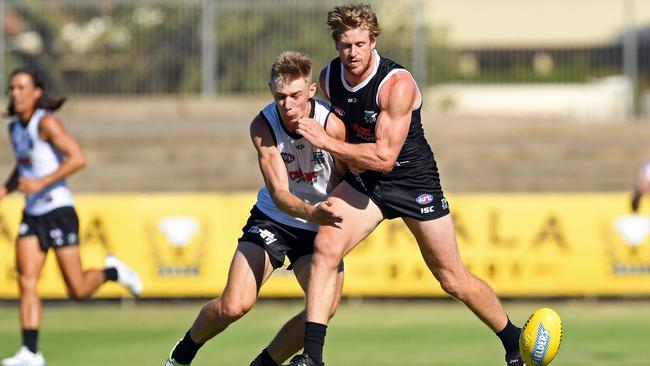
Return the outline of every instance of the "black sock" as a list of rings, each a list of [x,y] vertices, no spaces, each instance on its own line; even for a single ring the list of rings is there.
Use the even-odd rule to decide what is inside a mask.
[[[196,343],[191,339],[190,335],[190,331],[188,330],[183,339],[177,344],[172,353],[172,358],[176,361],[182,364],[190,364],[193,359],[198,351],[203,345],[205,343]]]
[[[251,366],[278,366],[278,364],[270,355],[267,349],[264,349],[256,358],[250,365]]]
[[[516,326],[508,319],[508,321],[504,329],[496,333],[496,334],[500,339],[506,352],[506,355],[513,355],[519,353],[519,337],[522,330]]]
[[[117,281],[118,279],[118,273],[116,268],[110,267],[112,268],[105,268],[103,272],[104,272],[104,274],[106,281]]]
[[[37,351],[38,329],[22,329],[22,331],[23,345],[33,353],[36,353]]]
[[[324,340],[326,333],[327,325],[311,322],[306,322],[305,327],[304,349],[304,353],[310,356],[315,362],[320,363],[322,362],[323,348],[324,344]]]

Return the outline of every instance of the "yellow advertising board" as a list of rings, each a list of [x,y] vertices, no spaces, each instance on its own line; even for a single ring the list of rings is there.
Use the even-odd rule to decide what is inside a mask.
[[[575,296],[650,295],[650,216],[628,215],[628,194],[473,194],[448,196],[462,256],[468,268],[491,285],[501,296]],[[81,252],[84,266],[101,268],[106,254],[114,253],[140,273],[145,286],[144,296],[152,298],[171,297],[210,297],[218,295],[224,286],[233,252],[255,198],[255,193],[236,194],[76,195],[76,206],[80,219]],[[443,292],[422,259],[417,244],[400,219],[384,222],[345,259],[346,276],[344,294],[352,296],[441,296]],[[10,196],[0,203],[0,298],[17,298],[14,241],[21,217],[22,201],[20,196]],[[66,298],[66,291],[52,252],[42,272],[39,290],[44,298]],[[291,272],[279,269],[261,291],[262,296],[300,296],[301,292]],[[128,295],[120,286],[111,283],[101,288],[96,297],[118,297]]]

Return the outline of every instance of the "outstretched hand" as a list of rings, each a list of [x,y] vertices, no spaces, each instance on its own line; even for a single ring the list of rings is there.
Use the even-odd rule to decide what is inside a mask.
[[[335,213],[332,209],[332,204],[330,201],[326,200],[317,205],[311,216],[311,221],[319,225],[324,226],[330,226],[340,228],[340,224],[343,220],[343,218]]]
[[[295,131],[308,140],[311,144],[320,149],[324,148],[329,137],[324,129],[320,123],[315,120],[311,118],[304,117],[298,121],[298,127]]]

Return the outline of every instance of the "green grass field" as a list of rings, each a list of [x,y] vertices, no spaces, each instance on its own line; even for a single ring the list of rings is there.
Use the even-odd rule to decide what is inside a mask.
[[[405,366],[428,365],[451,366],[503,366],[501,345],[496,337],[460,304],[452,301],[383,302],[373,301],[345,301],[328,329],[325,358],[328,366],[362,365],[384,365]],[[170,348],[189,326],[202,303],[166,302],[139,304],[80,304],[68,303],[46,304],[40,344],[49,366],[104,365],[161,365]],[[534,309],[541,306],[552,306],[563,318],[565,331],[562,347],[552,366],[650,366],[650,302],[601,302],[565,301],[552,303],[540,302],[509,302],[505,304],[511,317],[517,324],[521,324]],[[266,344],[285,319],[300,309],[302,303],[265,301],[260,303],[245,317],[203,347],[192,366],[212,365],[247,366],[251,360]],[[0,305],[0,356],[4,357],[13,353],[19,345],[17,305],[4,303]]]

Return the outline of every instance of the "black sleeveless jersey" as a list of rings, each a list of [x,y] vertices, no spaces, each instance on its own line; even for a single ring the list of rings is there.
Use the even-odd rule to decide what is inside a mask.
[[[347,131],[348,141],[352,143],[375,142],[376,138],[375,133],[376,121],[380,112],[378,97],[380,88],[386,79],[396,72],[406,72],[405,68],[390,59],[381,57],[375,51],[375,55],[380,60],[372,75],[362,83],[354,87],[349,86],[342,78],[343,70],[340,59],[336,58],[329,63],[326,72],[326,83],[328,96],[334,111],[345,123]],[[430,164],[433,159],[433,154],[424,136],[424,132],[421,121],[420,113],[422,102],[417,109],[413,110],[411,116],[411,121],[407,137],[395,163],[396,167],[419,166],[423,164]]]

